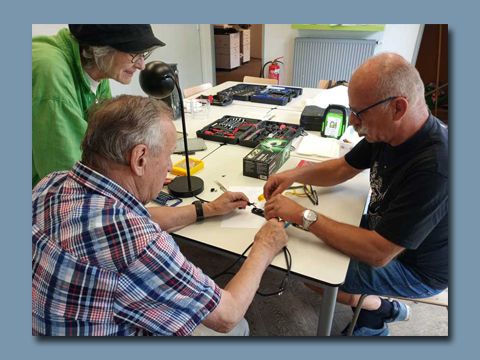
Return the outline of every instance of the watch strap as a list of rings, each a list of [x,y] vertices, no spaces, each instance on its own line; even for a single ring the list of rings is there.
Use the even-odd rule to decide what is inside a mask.
[[[193,202],[193,203],[195,207],[196,213],[196,221],[202,221],[204,218],[203,205],[201,201],[197,200]]]

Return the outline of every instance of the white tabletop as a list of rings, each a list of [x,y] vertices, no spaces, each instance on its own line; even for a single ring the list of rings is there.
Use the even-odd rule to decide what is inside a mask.
[[[349,262],[349,258],[324,243],[314,235],[294,227],[289,227],[287,231],[289,235],[289,249],[292,255],[292,272],[307,278],[331,285],[339,285],[344,281]],[[219,181],[228,188],[235,186],[263,186],[265,182],[259,179],[243,176],[243,158],[252,148],[229,144],[221,147],[219,142],[206,141],[207,150],[196,153],[194,157],[203,159],[205,168],[196,173],[204,181],[205,189],[199,196],[207,200],[212,200],[221,194],[217,192],[210,192],[212,188],[219,189],[215,182]],[[299,124],[301,112],[307,99],[315,97],[322,93],[322,89],[304,89],[303,95],[284,106],[237,101],[227,106],[210,106],[209,112],[199,117],[186,112],[186,121],[188,137],[196,137],[196,131],[226,115],[239,116],[263,120],[273,115],[272,121]],[[313,209],[337,221],[357,226],[359,225],[368,194],[369,186],[368,172],[363,172],[349,181],[333,187],[317,188],[320,204],[315,208],[307,198],[297,197],[293,198],[303,205]],[[237,254],[241,254],[253,240],[255,234],[258,229],[238,228],[222,228],[222,216],[188,226],[176,232],[177,234],[210,246]],[[213,94],[239,83],[229,81],[201,93],[205,95]],[[301,158],[292,155],[279,171],[295,167]],[[271,264],[280,268],[285,268],[284,255],[278,255]],[[181,120],[175,120],[176,128],[181,131]],[[195,199],[184,199],[184,204],[188,204]],[[175,155],[171,160],[176,161],[182,157]],[[250,214],[253,218],[258,215]]]
[[[197,138],[196,131],[210,124],[226,115],[244,117],[261,120],[268,119],[277,122],[283,122],[291,124],[299,124],[301,112],[290,111],[280,108],[253,107],[244,105],[245,102],[239,102],[226,106],[210,106],[207,114],[204,114],[200,117],[189,113],[185,113],[185,119],[187,134],[187,138]],[[190,156],[201,159],[219,147],[221,143],[212,141],[205,140],[207,150],[197,152]],[[181,118],[174,121],[177,131],[182,132]],[[173,155],[171,160],[175,163],[183,158],[178,155]]]
[[[324,243],[314,235],[294,227],[289,227],[287,231],[289,235],[288,247],[292,255],[292,272],[311,279],[334,285],[343,283],[348,265],[349,258]],[[319,196],[319,205],[315,207],[309,202],[308,198],[294,197],[296,201],[307,207],[311,208],[335,220],[345,223],[358,226],[360,222],[364,206],[368,193],[368,174],[364,172],[345,183],[334,187],[316,188]],[[236,145],[226,145],[205,158],[205,168],[194,175],[201,177],[205,184],[205,191],[198,196],[207,200],[211,200],[219,196],[219,192],[210,192],[211,188],[218,188],[214,181],[219,181],[228,188],[235,186],[263,186],[265,181],[259,179],[242,176],[243,157],[252,149]],[[215,217],[189,226],[177,232],[177,234],[214,247],[238,254],[242,253],[253,240],[257,229],[233,228],[221,228],[222,217]],[[280,170],[284,170],[295,167],[300,160],[298,157],[291,157]],[[278,255],[271,264],[284,269],[286,264],[282,255]],[[185,199],[183,203],[187,204],[195,199]],[[258,215],[250,214],[254,219]]]
[[[188,137],[196,137],[195,131],[221,118],[225,115],[244,117],[262,120],[267,119],[278,122],[284,122],[294,124],[299,124],[301,112],[291,111],[281,108],[276,108],[271,106],[267,107],[254,107],[243,104],[236,103],[226,106],[210,106],[207,114],[203,114],[201,117],[186,113],[185,117]],[[174,121],[178,131],[182,131],[181,118]]]
[[[277,105],[258,103],[246,101],[234,100],[232,105],[240,105],[248,107],[253,108],[267,109],[274,108],[282,109],[288,111],[302,112],[306,104],[312,99],[326,90],[322,89],[314,88],[303,88],[303,92],[301,96],[294,98],[288,103],[285,105]],[[205,91],[200,94],[205,95],[214,95],[221,91],[238,84],[242,84],[243,82],[227,81],[223,83]],[[197,97],[199,94],[197,94],[192,97]]]
[[[338,287],[344,282],[350,258],[327,245],[314,235],[291,226],[287,230],[289,237],[288,247],[292,256],[292,273],[307,279],[319,282],[324,285],[324,293],[320,308],[319,324],[316,335],[330,335]],[[303,94],[284,106],[279,106],[241,101],[235,101],[230,105],[223,107],[211,106],[209,112],[201,117],[186,113],[186,120],[188,137],[195,137],[196,131],[226,115],[237,116],[295,124],[299,124],[301,113],[306,105],[314,104],[326,108],[330,103],[348,105],[345,89],[340,88],[329,92],[319,89],[304,89]],[[219,143],[206,141],[207,149],[194,155],[204,161],[206,167],[194,175],[203,178],[205,191],[199,196],[207,200],[212,200],[220,194],[209,190],[218,188],[214,181],[221,181],[227,188],[237,186],[251,186],[262,187],[265,181],[243,176],[243,157],[252,149],[236,145],[225,145],[220,147]],[[357,226],[359,225],[368,194],[369,188],[368,172],[363,172],[347,182],[333,187],[317,188],[319,205],[314,207],[307,198],[295,197],[298,202],[337,221]],[[237,254],[241,254],[254,239],[257,228],[222,228],[223,217],[209,218],[200,223],[193,224],[175,233],[206,245]],[[213,95],[239,82],[225,82],[200,94],[205,95]],[[290,158],[279,171],[295,167],[302,158],[292,154]],[[272,262],[273,266],[285,269],[285,261],[283,255],[278,255]],[[181,120],[175,121],[178,130],[182,129]],[[195,199],[191,198],[183,200],[185,205]],[[176,155],[171,158],[175,161],[181,158]],[[247,216],[259,217],[247,212]]]

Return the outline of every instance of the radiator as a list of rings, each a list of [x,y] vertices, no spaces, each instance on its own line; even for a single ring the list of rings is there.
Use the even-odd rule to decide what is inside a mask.
[[[345,80],[349,81],[352,73],[356,68],[368,58],[373,55],[376,43],[375,40],[326,39],[315,38],[295,38],[294,57],[293,78],[292,82],[294,86],[317,88],[320,80]]]

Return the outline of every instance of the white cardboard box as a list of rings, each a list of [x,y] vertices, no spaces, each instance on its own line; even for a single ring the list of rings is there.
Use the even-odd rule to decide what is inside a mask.
[[[215,57],[215,63],[216,68],[225,69],[232,69],[240,66],[240,54],[238,50],[235,52],[233,52],[229,54],[216,54]]]
[[[231,69],[240,66],[240,33],[236,33],[228,34],[215,34],[215,54],[216,68]]]
[[[250,61],[250,29],[242,29],[240,32],[241,36],[240,37],[240,51],[242,59],[242,63],[244,63]]]

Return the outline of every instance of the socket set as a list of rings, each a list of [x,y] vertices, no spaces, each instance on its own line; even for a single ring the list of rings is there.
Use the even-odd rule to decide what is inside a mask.
[[[227,115],[221,118],[199,130],[195,133],[199,137],[208,140],[232,144],[237,144],[252,148],[256,146],[262,141],[269,138],[273,138],[291,140],[297,137],[305,134],[304,128],[299,125],[247,118]]]
[[[270,86],[246,84],[237,84],[218,93],[217,95],[232,97],[235,100],[246,101],[276,105],[285,105],[293,99],[301,95],[303,91],[303,88],[279,86]]]

